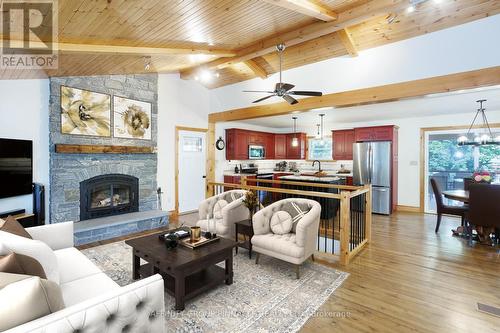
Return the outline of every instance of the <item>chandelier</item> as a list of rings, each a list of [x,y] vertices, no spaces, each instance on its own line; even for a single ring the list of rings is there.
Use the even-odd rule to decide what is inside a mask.
[[[472,122],[466,134],[460,136],[457,140],[459,146],[472,145],[478,146],[483,145],[500,145],[500,135],[494,138],[486,116],[485,111],[486,110],[483,106],[483,103],[487,101],[483,99],[477,101],[480,105]],[[483,122],[482,126],[479,126],[483,129],[483,133],[475,133],[473,140],[470,140],[470,135],[475,123],[478,118]]]

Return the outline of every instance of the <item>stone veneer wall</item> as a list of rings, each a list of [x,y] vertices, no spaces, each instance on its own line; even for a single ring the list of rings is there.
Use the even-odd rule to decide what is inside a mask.
[[[55,144],[127,145],[134,146],[157,146],[157,74],[142,74],[140,75],[115,75],[80,77],[55,77],[50,79],[50,214],[49,219],[51,223],[79,220],[79,204],[80,194],[79,185],[81,181],[99,175],[114,173],[131,175],[139,178],[139,211],[157,209],[157,154],[65,154],[55,153]],[[152,140],[127,139],[108,137],[69,135],[61,133],[60,102],[60,85],[103,93],[111,95],[111,126],[113,130],[113,95],[152,103]]]

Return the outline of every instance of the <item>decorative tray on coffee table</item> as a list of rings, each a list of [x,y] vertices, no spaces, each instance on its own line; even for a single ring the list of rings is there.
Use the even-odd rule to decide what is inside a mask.
[[[217,241],[221,238],[220,237],[208,238],[201,236],[201,237],[198,241],[192,242],[193,241],[189,238],[184,239],[180,241],[179,242],[179,243],[186,247],[193,249],[197,248],[204,245]]]

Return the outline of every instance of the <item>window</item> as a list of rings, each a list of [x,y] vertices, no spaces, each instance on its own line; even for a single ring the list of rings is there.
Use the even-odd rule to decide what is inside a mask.
[[[500,180],[500,146],[493,145],[475,146],[470,145],[464,146],[458,146],[457,142],[457,138],[464,130],[451,130],[435,131],[426,134],[425,140],[426,146],[426,163],[425,168],[427,181],[425,185],[426,189],[426,197],[425,208],[426,212],[435,212],[436,208],[434,195],[431,187],[429,184],[430,178],[434,178],[437,182],[442,190],[450,190],[463,189],[464,178],[469,178],[477,170],[484,170],[493,173],[496,181]],[[456,201],[443,198],[445,204],[450,205],[461,205],[461,203]],[[495,133],[499,129],[492,129]]]
[[[308,160],[332,160],[332,140],[328,137],[323,138],[325,139],[308,138]]]
[[[202,150],[202,138],[198,137],[193,137],[185,136],[183,139],[183,151],[186,152],[201,152]]]

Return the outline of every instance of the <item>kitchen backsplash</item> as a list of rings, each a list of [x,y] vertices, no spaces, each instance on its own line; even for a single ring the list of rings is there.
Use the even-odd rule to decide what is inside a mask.
[[[233,160],[229,161],[225,161],[224,172],[233,172],[236,165],[239,167],[241,163],[253,163],[257,165],[260,171],[266,170],[270,170],[274,169],[277,163],[284,160],[246,160],[244,161]],[[353,160],[346,160],[344,161],[326,162],[321,162],[321,166],[322,170],[327,171],[335,172],[341,169],[341,165],[344,165],[344,168],[352,171]],[[312,161],[298,160],[287,160],[287,162],[296,162],[299,170],[302,171],[317,170],[318,166],[317,163],[314,168],[312,165]]]

